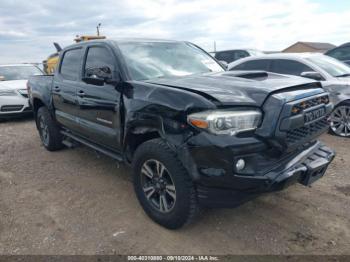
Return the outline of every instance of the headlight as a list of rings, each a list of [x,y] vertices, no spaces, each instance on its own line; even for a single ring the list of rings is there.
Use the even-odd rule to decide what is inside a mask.
[[[22,95],[28,95],[28,93],[27,89],[19,89],[18,92]]]
[[[198,128],[207,130],[211,133],[216,134],[225,134],[234,135],[241,132],[248,131],[256,129],[259,125],[261,121],[262,117],[262,113],[258,110],[252,109],[247,110],[233,110],[229,111],[225,110],[205,111],[206,112],[195,113],[188,116],[188,123]]]
[[[17,96],[18,94],[13,90],[8,90],[0,89],[0,96]]]

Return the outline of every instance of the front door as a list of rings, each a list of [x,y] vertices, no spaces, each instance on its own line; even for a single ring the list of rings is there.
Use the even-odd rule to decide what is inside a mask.
[[[120,149],[120,132],[121,128],[120,123],[120,107],[121,93],[117,91],[114,85],[105,83],[104,85],[100,86],[81,82],[77,89],[77,96],[79,103],[79,120],[81,127],[81,135],[91,141],[111,148],[112,149]],[[108,68],[110,73],[109,79],[115,78],[114,74],[118,73],[117,63],[117,59],[111,49],[102,44],[89,46],[86,50],[86,57],[83,69],[83,77],[91,77],[88,69],[99,68]]]

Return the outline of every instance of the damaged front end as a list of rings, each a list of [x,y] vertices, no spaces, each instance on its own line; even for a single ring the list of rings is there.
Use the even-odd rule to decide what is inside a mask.
[[[182,163],[195,185],[199,202],[204,206],[228,207],[237,205],[264,192],[276,191],[297,182],[308,186],[322,176],[334,157],[334,152],[316,139],[328,129],[327,119],[332,110],[332,105],[329,101],[328,94],[316,83],[279,88],[276,82],[274,88],[256,89],[251,88],[251,97],[245,87],[234,89],[233,81],[226,76],[226,90],[235,90],[224,97],[224,92],[197,82],[197,78],[191,79],[194,91],[182,87],[183,80],[170,86],[159,83],[142,83],[142,88],[138,88],[138,83],[133,83],[130,94],[124,98],[126,112],[125,145],[129,145],[136,141],[129,151],[131,159],[133,150],[145,138],[163,138]],[[259,82],[247,81],[242,84],[250,86]],[[279,78],[272,81],[283,81]]]
[[[298,97],[299,91],[294,90],[273,95],[267,99],[262,109],[264,113],[264,120],[256,130],[252,130],[232,135],[217,135],[206,132],[196,132],[182,146],[177,148],[177,153],[195,182],[197,187],[198,200],[203,206],[228,207],[235,206],[262,193],[280,190],[294,183],[298,183],[308,186],[323,176],[335,156],[335,152],[316,139],[328,129],[328,118],[333,106],[329,103],[328,94],[323,92],[314,93],[310,96],[306,95],[302,98],[287,101],[282,97]]]

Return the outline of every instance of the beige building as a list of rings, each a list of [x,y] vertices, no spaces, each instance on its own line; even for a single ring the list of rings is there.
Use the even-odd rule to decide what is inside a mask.
[[[334,45],[329,43],[309,42],[298,42],[294,44],[286,48],[287,49],[282,50],[283,53],[293,53],[310,52],[314,52],[323,53],[337,46]]]

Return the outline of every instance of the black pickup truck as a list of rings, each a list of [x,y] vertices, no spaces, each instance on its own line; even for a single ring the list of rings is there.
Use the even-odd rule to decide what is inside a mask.
[[[232,207],[265,192],[280,190],[290,184],[297,182],[307,186],[323,176],[335,153],[316,139],[328,129],[328,117],[333,108],[327,94],[316,81],[263,72],[226,72],[220,64],[202,49],[188,42],[153,40],[103,40],[78,43],[64,49],[60,55],[60,61],[54,76],[33,76],[28,83],[29,96],[35,115],[36,123],[43,145],[51,152],[66,146],[71,147],[77,144],[84,144],[117,160],[130,164],[133,170],[133,181],[136,194],[146,213],[159,224],[172,229],[179,228],[193,219],[200,207]]]

